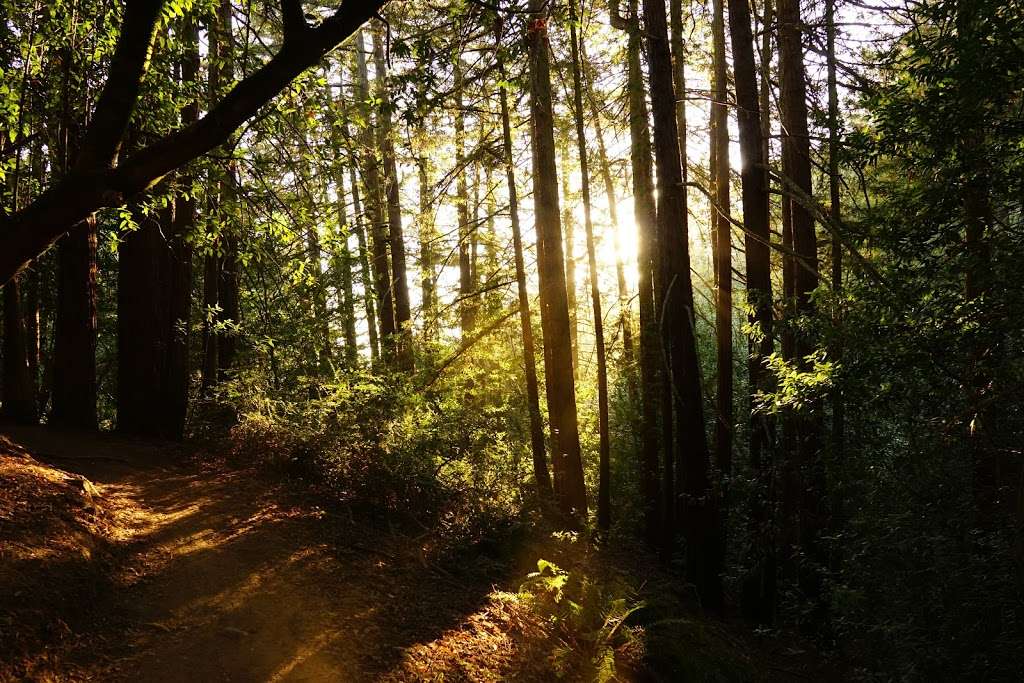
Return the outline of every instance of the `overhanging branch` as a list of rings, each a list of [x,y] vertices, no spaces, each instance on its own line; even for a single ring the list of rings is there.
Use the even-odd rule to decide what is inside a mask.
[[[22,210],[0,222],[0,283],[5,283],[52,244],[72,226],[100,208],[119,205],[128,198],[151,187],[167,174],[220,145],[240,126],[277,95],[304,70],[311,67],[377,13],[387,0],[342,3],[335,13],[315,27],[306,26],[300,40],[286,40],[280,50],[266,64],[238,83],[203,119],[171,133],[137,153],[115,168],[110,168],[111,158],[116,157],[142,78],[156,20],[164,3],[160,0],[142,0],[128,4],[120,42],[90,130],[86,135],[86,148],[75,169]],[[282,7],[301,7],[300,3],[282,0]]]

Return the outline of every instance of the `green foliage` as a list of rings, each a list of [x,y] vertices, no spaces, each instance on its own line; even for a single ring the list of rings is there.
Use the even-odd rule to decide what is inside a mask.
[[[334,503],[373,517],[435,528],[454,545],[476,542],[506,529],[523,510],[524,497],[533,495],[524,440],[525,407],[516,396],[483,392],[479,388],[510,370],[498,354],[489,366],[481,360],[452,367],[429,391],[418,391],[409,378],[356,369],[339,373],[330,383],[300,375],[277,387],[269,368],[252,367],[240,370],[218,388],[218,400],[231,406],[238,422],[231,429],[234,458],[242,462],[254,462],[311,479]],[[272,340],[264,341],[268,350],[276,346]],[[202,430],[201,420],[196,420],[195,429]]]
[[[915,6],[915,27],[898,37],[878,60],[883,65],[861,102],[866,114],[850,139],[849,161],[861,174],[863,205],[848,207],[849,232],[883,279],[850,278],[842,301],[843,325],[831,338],[842,342],[846,353],[832,380],[847,402],[847,446],[843,459],[827,459],[829,478],[842,519],[831,540],[839,568],[833,593],[835,625],[840,635],[865,639],[880,677],[1015,680],[1024,668],[1024,617],[1019,538],[1019,446],[1024,427],[1018,396],[1023,377],[1020,360],[1024,303],[1019,282],[1024,215],[1021,199],[1021,96],[1024,74],[1019,48],[1024,31],[1018,2],[939,3]],[[978,464],[994,462],[1001,472],[988,490],[978,478]]]
[[[536,572],[529,573],[519,591],[519,596],[543,620],[553,637],[548,657],[552,669],[558,676],[604,682],[618,679],[622,664],[617,664],[617,656],[634,654],[641,645],[639,639],[642,631],[626,623],[629,617],[644,607],[643,603],[624,590],[624,586],[615,584],[606,585],[581,573],[571,573],[548,560],[538,559]]]

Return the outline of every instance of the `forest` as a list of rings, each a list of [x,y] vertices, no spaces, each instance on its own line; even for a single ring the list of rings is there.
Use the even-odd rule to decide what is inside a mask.
[[[210,0],[0,0],[0,286],[0,681],[502,681],[1024,680],[1024,47],[1024,4],[1019,0]]]

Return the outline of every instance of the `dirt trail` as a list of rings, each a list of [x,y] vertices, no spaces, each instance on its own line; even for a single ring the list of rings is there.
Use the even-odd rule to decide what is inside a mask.
[[[323,514],[251,472],[193,464],[170,465],[184,456],[174,448],[106,437],[61,435],[37,429],[15,431],[11,436],[31,450],[37,459],[88,477],[116,508],[118,541],[126,549],[111,604],[98,607],[95,620],[69,654],[69,677],[108,681],[343,681],[402,677],[407,651],[418,643],[428,643],[461,624],[487,602],[488,586],[454,588],[408,553],[409,539],[401,543],[380,532],[336,522],[324,523]]]

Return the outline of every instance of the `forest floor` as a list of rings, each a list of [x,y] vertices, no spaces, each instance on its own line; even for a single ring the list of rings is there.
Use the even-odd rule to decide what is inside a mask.
[[[480,558],[480,566],[449,571],[430,562],[414,537],[332,516],[294,489],[256,473],[193,455],[177,445],[135,441],[107,435],[62,434],[39,428],[5,428],[0,436],[0,585],[12,590],[0,592],[0,680],[115,681],[200,681],[493,680],[546,680],[547,662],[524,644],[524,635],[543,638],[542,628],[495,589],[519,577],[503,576],[501,565]],[[799,671],[791,680],[806,679],[808,671]],[[760,674],[757,680],[790,678]]]

